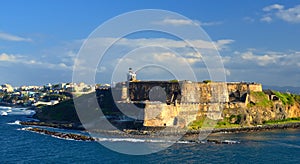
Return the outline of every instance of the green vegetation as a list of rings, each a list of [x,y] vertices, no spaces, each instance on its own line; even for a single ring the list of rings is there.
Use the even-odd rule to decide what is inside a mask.
[[[213,81],[211,80],[203,80],[203,83],[207,83],[205,84],[210,83]]]
[[[44,100],[50,102],[48,101],[55,100],[63,100],[67,99],[67,96],[66,95],[56,94],[49,94],[43,97]]]
[[[197,130],[206,128],[215,127],[215,126],[217,122],[217,120],[213,120],[208,118],[209,117],[201,117],[191,123],[190,124],[188,127],[189,130]]]
[[[263,92],[250,92],[251,97],[255,99],[256,103],[250,103],[249,102],[248,107],[258,106],[259,107],[272,107],[273,105],[273,104],[272,100],[269,100],[268,95],[267,95]]]
[[[178,83],[180,81],[176,79],[172,79],[174,80],[169,80],[169,82],[174,83]]]
[[[297,103],[300,103],[300,95],[293,95],[294,98]]]
[[[94,106],[88,106],[88,108],[86,108],[86,104],[88,100],[94,98],[94,93],[89,93],[91,94],[86,94],[75,98],[73,99],[68,99],[63,101],[58,104],[51,106],[38,106],[39,110],[38,111],[34,117],[42,121],[48,122],[47,121],[51,122],[78,123],[79,121],[79,117],[78,119],[76,108],[75,110],[74,100],[76,101],[76,106],[82,106],[83,109],[84,107],[84,111],[80,110],[80,115],[84,117],[85,118],[97,118],[101,116],[99,112],[100,109],[98,105]],[[110,99],[104,99],[103,98],[104,102],[100,104],[102,112],[106,115],[120,115],[120,111],[116,110],[114,110],[114,105],[113,101],[107,101]]]
[[[300,102],[299,99],[300,101],[300,97],[299,95],[295,95],[288,93],[282,93],[277,91],[273,91],[277,97],[281,100],[284,105],[292,105],[296,102],[294,101]]]
[[[35,117],[41,120],[42,121],[61,122],[79,122],[79,120],[75,109],[74,104],[72,99],[68,100],[67,100],[53,106],[43,106],[41,107],[39,113],[38,111],[34,117]]]
[[[263,123],[268,125],[277,124],[284,124],[289,123],[300,122],[300,117],[296,118],[290,118],[279,120],[274,120],[264,121]]]
[[[242,119],[242,115],[238,114],[240,115],[232,115],[228,118],[226,118],[222,120],[220,120],[217,124],[216,128],[228,128],[241,127],[240,122],[241,124]]]
[[[248,105],[248,107],[258,106],[261,107],[272,107],[273,105],[273,101],[271,100],[269,100],[268,95],[267,95],[263,92],[250,92],[251,98],[253,98],[255,101],[255,103],[251,102]],[[287,93],[283,93],[276,91],[271,91],[279,98],[283,105],[294,105],[295,101],[296,102],[300,103],[300,95],[298,95]]]
[[[241,127],[241,125],[239,123],[241,122],[242,116],[240,115],[233,115],[229,117],[231,118],[226,118],[222,120],[213,120],[207,117],[201,117],[197,119],[198,120],[192,122],[188,127],[189,130],[196,130],[208,128],[230,128]]]
[[[240,114],[238,115],[232,115],[230,116],[228,121],[231,123],[236,124],[240,124],[242,120],[242,115]]]
[[[234,128],[241,127],[241,125],[239,124],[233,124],[226,121],[219,121],[216,126],[215,128]]]

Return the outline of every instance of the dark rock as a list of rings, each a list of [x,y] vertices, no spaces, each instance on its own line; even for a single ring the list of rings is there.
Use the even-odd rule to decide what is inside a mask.
[[[69,133],[55,132],[43,129],[37,128],[28,128],[27,130],[43,134],[45,134],[49,135],[54,136],[65,139],[70,139],[82,141],[95,141],[95,139],[89,136],[82,135]]]

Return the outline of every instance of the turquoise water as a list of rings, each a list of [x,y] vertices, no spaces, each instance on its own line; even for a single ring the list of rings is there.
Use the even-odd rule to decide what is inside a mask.
[[[300,161],[300,129],[278,130],[264,132],[229,134],[219,134],[213,138],[236,140],[242,142],[239,144],[223,145],[208,143],[203,144],[187,143],[181,143],[175,144],[167,149],[154,154],[137,156],[120,154],[110,150],[95,142],[90,142],[67,140],[52,137],[52,136],[21,130],[24,126],[19,125],[14,122],[17,120],[26,120],[28,116],[17,114],[9,114],[6,116],[0,116],[0,163],[184,163],[264,163],[287,163]]]

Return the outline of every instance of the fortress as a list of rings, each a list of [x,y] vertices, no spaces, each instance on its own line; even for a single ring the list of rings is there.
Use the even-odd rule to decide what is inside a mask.
[[[98,97],[111,97],[115,103],[117,108],[124,113],[128,114],[137,120],[142,120],[144,126],[157,127],[167,126],[170,127],[185,127],[197,118],[204,116],[214,120],[222,119],[222,112],[223,108],[245,108],[250,101],[249,92],[262,92],[262,85],[257,83],[235,82],[216,82],[206,81],[202,82],[182,81],[178,81],[174,80],[170,81],[140,81],[136,80],[136,75],[130,68],[128,75],[128,81],[116,84],[116,86],[112,88],[109,87],[97,89]],[[100,104],[105,101],[104,98],[100,103]]]

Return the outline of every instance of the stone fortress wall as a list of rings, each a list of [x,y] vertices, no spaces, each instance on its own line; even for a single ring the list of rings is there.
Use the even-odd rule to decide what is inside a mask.
[[[124,87],[128,89],[128,93],[130,101],[143,101],[150,100],[149,94],[151,90],[160,89],[164,90],[159,93],[166,96],[165,98],[168,103],[172,100],[172,96],[177,96],[178,101],[191,102],[202,103],[219,102],[219,101],[226,102],[230,102],[229,98],[230,94],[234,94],[239,93],[240,96],[251,91],[262,91],[262,85],[258,83],[234,82],[224,83],[226,82],[210,82],[206,83],[202,82],[198,82],[182,81],[178,82],[160,81],[138,81],[134,82],[124,83]],[[123,86],[120,84],[115,88],[120,88]]]
[[[133,103],[138,104],[144,104],[143,113],[144,111],[144,126],[173,126],[186,127],[187,125],[198,117],[205,116],[215,120],[223,118],[221,116],[223,108],[236,108],[245,107],[248,102],[250,92],[262,91],[262,85],[257,83],[233,82],[228,83],[222,82],[198,82],[182,81],[178,82],[160,81],[132,81],[126,83],[120,84],[116,86],[115,92],[119,98],[119,103],[125,104],[129,104]]]

